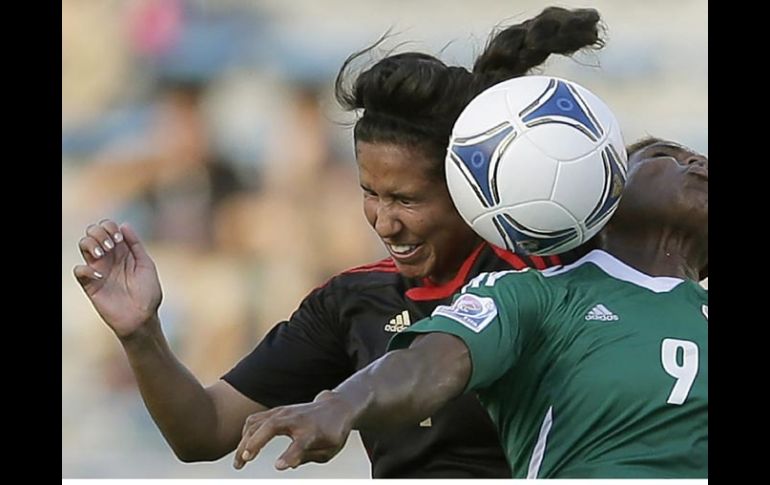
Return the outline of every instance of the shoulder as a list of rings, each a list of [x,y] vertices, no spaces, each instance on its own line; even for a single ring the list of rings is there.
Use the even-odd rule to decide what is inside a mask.
[[[403,279],[394,262],[389,257],[376,262],[347,269],[333,276],[315,290],[325,290],[325,292],[352,291],[358,292],[377,289],[382,287],[398,285]]]
[[[385,258],[376,262],[358,266],[347,269],[338,274],[337,276],[357,274],[375,274],[386,273],[384,274],[398,273],[398,270],[395,264],[391,258]]]
[[[533,286],[539,286],[545,284],[542,272],[533,268],[526,267],[521,269],[514,269],[486,272],[482,272],[468,282],[461,290],[462,293],[490,292],[511,291],[519,291],[518,288],[531,290]]]
[[[599,250],[594,250],[569,264],[561,265],[549,268],[541,272],[542,276],[553,284],[569,284],[575,281],[582,282],[598,280],[613,279],[612,274],[618,271],[612,271],[612,267],[619,267],[621,272],[626,270],[627,266],[621,264],[619,265],[614,258],[603,251]]]
[[[535,308],[546,309],[565,300],[571,294],[578,294],[582,292],[580,286],[586,280],[582,277],[575,277],[575,271],[568,270],[562,271],[565,267],[558,266],[545,270],[540,270],[529,268],[482,273],[472,280],[463,288],[462,293],[467,293],[482,297],[491,297],[503,305],[510,305],[517,308]]]

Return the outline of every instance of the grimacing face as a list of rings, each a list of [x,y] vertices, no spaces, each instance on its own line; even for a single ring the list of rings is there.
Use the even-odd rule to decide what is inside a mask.
[[[638,221],[650,220],[662,226],[667,225],[700,231],[701,229],[708,233],[708,158],[688,148],[673,142],[661,140],[630,154],[628,161],[628,178],[617,214],[617,219],[632,218]]]
[[[385,246],[400,272],[406,277],[415,278],[429,277],[434,283],[441,284],[452,279],[465,259],[478,244],[480,240],[457,212],[449,195],[445,180],[435,175],[434,162],[416,148],[389,143],[374,143],[359,141],[356,146],[360,185],[363,191],[365,216]]]

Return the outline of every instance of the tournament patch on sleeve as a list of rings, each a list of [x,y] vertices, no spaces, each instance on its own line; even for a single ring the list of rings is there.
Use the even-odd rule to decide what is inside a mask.
[[[451,306],[441,305],[435,308],[431,316],[441,316],[449,318],[456,321],[477,333],[481,332],[497,315],[497,310],[496,305],[493,299],[488,297],[481,297],[471,294],[465,293],[455,300]]]

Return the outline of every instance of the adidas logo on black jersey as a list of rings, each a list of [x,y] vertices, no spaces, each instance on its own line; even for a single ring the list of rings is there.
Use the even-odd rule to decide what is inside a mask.
[[[619,320],[619,317],[613,313],[602,304],[598,304],[589,311],[585,316],[585,320],[590,321],[594,320],[603,321],[615,321]]]
[[[410,326],[411,323],[409,314],[406,309],[389,321],[389,323],[384,326],[384,330],[388,332],[398,333]]]

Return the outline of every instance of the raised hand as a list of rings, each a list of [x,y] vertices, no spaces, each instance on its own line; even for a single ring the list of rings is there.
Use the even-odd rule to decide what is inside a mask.
[[[264,446],[275,436],[289,436],[293,441],[275,463],[276,469],[283,470],[296,467],[307,462],[325,463],[335,456],[343,447],[351,431],[353,420],[353,410],[351,406],[332,392],[324,391],[311,403],[279,407],[250,415],[246,420],[242,433],[242,438],[235,452],[234,467],[239,470],[248,462],[254,459]]]
[[[102,318],[121,339],[129,336],[139,329],[155,315],[162,299],[162,292],[155,264],[145,250],[134,230],[127,223],[119,226],[113,221],[104,219],[97,224],[88,225],[85,236],[78,243],[85,264],[74,266],[74,275],[97,311]]]

